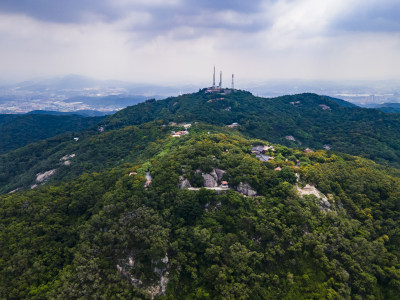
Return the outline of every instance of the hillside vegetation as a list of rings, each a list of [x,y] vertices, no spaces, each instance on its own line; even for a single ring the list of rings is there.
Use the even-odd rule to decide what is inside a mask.
[[[383,164],[391,164],[400,168],[400,115],[394,114],[387,114],[380,111],[356,107],[344,101],[314,94],[303,94],[273,98],[261,98],[244,91],[234,91],[226,95],[207,93],[203,89],[197,93],[184,95],[179,97],[173,97],[160,101],[150,100],[135,106],[129,107],[107,118],[104,122],[109,128],[119,128],[124,126],[157,120],[180,122],[189,122],[200,121],[221,126],[236,122],[240,124],[238,130],[249,137],[262,139],[292,147],[299,146],[320,149],[327,145],[333,150],[369,158]],[[294,141],[286,138],[292,136]]]
[[[381,164],[400,167],[400,127],[399,121],[400,115],[388,114],[375,110],[359,108],[342,100],[310,94],[287,96],[270,99],[255,97],[247,92],[234,90],[227,94],[206,93],[203,89],[197,93],[168,98],[160,101],[152,100],[125,109],[100,121],[96,127],[78,134],[64,134],[34,143],[0,156],[0,192],[4,193],[37,185],[36,177],[40,174],[57,170],[47,182],[53,182],[74,178],[86,172],[93,172],[117,166],[122,163],[131,161],[147,148],[150,153],[160,145],[159,140],[167,136],[170,130],[176,130],[175,126],[165,126],[172,122],[200,122],[214,125],[227,132],[237,132],[248,138],[258,138],[292,147],[320,149],[324,148],[369,158]],[[225,126],[236,122],[240,125],[232,129]],[[75,155],[66,162],[61,159],[70,155]],[[105,132],[99,132],[97,128],[102,128]],[[148,148],[150,142],[157,143]],[[80,141],[73,141],[77,137]]]
[[[276,145],[268,151],[275,159],[266,163],[259,160],[251,151],[254,145],[271,145],[263,140],[250,140],[216,127],[192,126],[189,135],[181,138],[165,137],[153,146],[154,153],[148,159],[138,158],[109,170],[83,175],[72,181],[41,187],[35,190],[0,196],[0,298],[14,299],[29,298],[33,299],[56,298],[149,299],[154,296],[163,299],[305,299],[316,298],[339,299],[394,299],[400,291],[400,266],[399,211],[400,179],[387,173],[384,168],[366,159],[323,151],[306,153],[302,150]],[[222,193],[204,188],[197,191],[179,187],[185,178],[193,187],[205,185],[203,174],[211,174],[216,170],[224,175],[217,180],[227,180],[229,188]],[[299,190],[306,189],[307,184],[314,186],[324,194],[300,196]],[[237,190],[244,183],[258,194],[248,198]],[[152,182],[145,187],[146,173],[151,174]]]
[[[396,299],[400,291],[400,176],[399,163],[399,115],[354,107],[331,98],[305,94],[268,99],[256,97],[247,92],[229,90],[222,95],[202,92],[158,101],[151,100],[123,110],[102,120],[95,126],[81,132],[66,133],[33,143],[0,156],[0,299],[184,299]]]
[[[375,108],[384,112],[389,113],[400,113],[400,103],[382,103],[384,104],[377,105]]]
[[[26,115],[18,115],[2,114],[0,117],[0,131],[1,135],[0,144],[0,154],[6,153],[12,150],[17,149],[31,143],[52,137],[61,134],[69,132],[77,132],[85,130],[97,124],[103,117],[84,117],[76,115],[61,116],[32,114]]]
[[[96,130],[88,131],[77,134],[65,134],[32,144],[0,156],[0,193],[6,193],[15,190],[32,187],[42,183],[61,181],[75,178],[85,172],[97,172],[132,160],[146,151],[147,157],[155,153],[160,145],[156,142],[165,137],[168,129],[158,124],[144,124],[140,126],[129,126],[122,129],[101,133]],[[54,175],[42,182],[36,181],[37,175],[55,169]]]

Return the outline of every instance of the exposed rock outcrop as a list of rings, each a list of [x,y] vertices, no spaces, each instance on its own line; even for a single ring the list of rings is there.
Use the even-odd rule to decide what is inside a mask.
[[[169,258],[166,253],[165,257],[157,261],[152,261],[152,264],[155,265],[153,271],[158,277],[159,275],[159,280],[152,285],[146,286],[141,280],[137,278],[133,275],[135,268],[135,258],[129,255],[126,259],[120,260],[116,267],[120,273],[124,276],[129,279],[130,283],[136,287],[147,291],[152,299],[155,297],[160,296],[165,294],[167,285],[169,281],[168,274],[170,273],[167,271]]]
[[[216,171],[216,169],[213,169],[210,173],[210,174],[218,183],[218,177]]]
[[[226,172],[225,170],[219,169],[217,168],[213,170],[215,173],[217,177],[216,179],[219,183],[221,181],[223,177]]]
[[[218,185],[217,181],[215,179],[212,175],[208,174],[202,174],[204,181],[204,182],[203,186],[206,187],[217,187]]]
[[[230,188],[226,187],[218,186],[221,181],[223,177],[226,172],[225,170],[215,168],[209,173],[204,173],[199,169],[195,170],[195,174],[201,174],[203,178],[204,181],[203,186],[204,188],[213,189],[217,191],[224,191]],[[180,176],[180,182],[179,187],[182,188],[187,188],[191,190],[199,190],[199,188],[195,188],[191,187],[189,181],[185,180],[184,176]]]
[[[289,135],[284,137],[286,138],[284,139],[291,141],[296,141],[296,140],[293,136]]]
[[[36,181],[40,183],[43,182],[47,181],[48,179],[56,173],[56,169],[52,169],[54,170],[51,170],[41,173],[36,174]]]
[[[297,185],[296,186],[298,193],[299,191],[300,196],[311,195],[313,195],[320,199],[321,206],[320,206],[322,210],[325,210],[325,208],[330,209],[331,207],[331,205],[327,197],[314,186],[312,185],[306,184],[306,186],[302,188]]]
[[[188,179],[187,180],[184,176],[180,176],[179,178],[180,180],[180,184],[179,182],[178,186],[180,189],[191,188],[191,185]]]
[[[9,192],[8,193],[8,194],[12,194],[22,189],[20,188],[18,188],[13,190]]]
[[[247,196],[248,196],[252,197],[257,195],[257,192],[247,183],[240,182],[238,186],[236,188],[237,191]]]
[[[61,161],[65,161],[75,157],[77,155],[73,154],[70,154],[72,155],[66,155],[64,156],[60,159]]]
[[[77,155],[73,154],[69,154],[71,155],[66,155],[61,158],[60,161],[64,163],[63,164],[66,166],[69,166],[71,164],[70,159],[74,158]]]

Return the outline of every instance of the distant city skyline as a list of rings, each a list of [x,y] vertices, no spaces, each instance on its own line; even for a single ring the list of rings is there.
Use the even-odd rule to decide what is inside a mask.
[[[346,0],[257,0],[249,2],[236,0],[205,1],[187,0],[73,0],[65,1],[43,0],[1,0],[0,8],[0,80],[19,81],[40,77],[50,77],[77,74],[103,80],[108,79],[165,85],[174,84],[206,84],[210,82],[214,65],[225,74],[225,84],[230,87],[230,77],[234,72],[237,83],[277,79],[324,80],[381,80],[400,79],[400,2],[393,0]]]

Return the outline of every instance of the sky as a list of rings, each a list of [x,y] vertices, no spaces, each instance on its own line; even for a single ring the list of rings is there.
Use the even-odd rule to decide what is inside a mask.
[[[183,0],[0,0],[0,79],[24,80],[36,77],[47,77],[77,74],[100,79],[113,79],[134,82],[163,84],[206,83],[211,80],[213,66],[222,71],[227,85],[232,72],[239,81],[282,79],[324,80],[383,80],[400,78],[400,0],[392,0]]]

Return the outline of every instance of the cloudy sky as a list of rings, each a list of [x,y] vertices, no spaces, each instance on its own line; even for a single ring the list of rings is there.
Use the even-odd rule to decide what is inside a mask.
[[[151,82],[159,84],[205,82],[209,79],[214,64],[226,74],[235,73],[236,78],[243,81],[277,79],[324,79],[328,80],[367,79],[400,79],[400,0],[175,0],[0,0],[0,79],[14,79],[19,80],[35,77],[58,76],[66,74],[79,74],[101,79],[115,79],[138,82]]]

